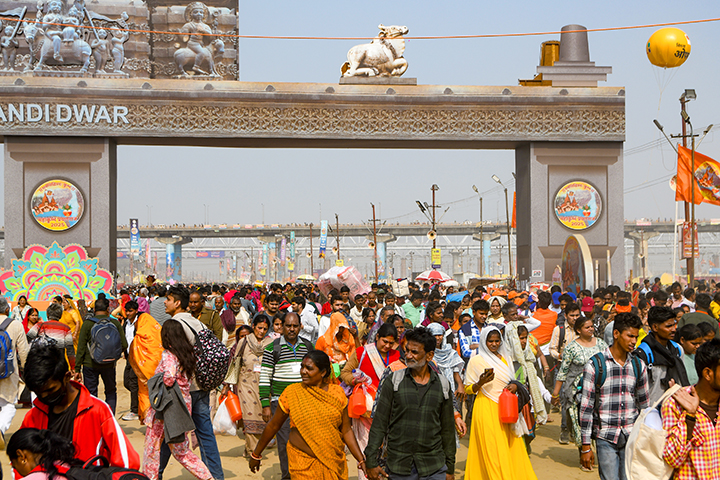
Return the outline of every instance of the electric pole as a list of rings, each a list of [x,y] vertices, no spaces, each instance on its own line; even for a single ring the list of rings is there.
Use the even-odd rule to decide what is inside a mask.
[[[375,283],[379,283],[378,263],[377,252],[377,235],[376,220],[377,222],[375,211],[375,206],[371,203],[373,214],[373,235],[374,263],[375,279]]]
[[[338,215],[336,212],[335,216],[336,220],[336,236],[337,260],[339,261],[341,257],[340,256],[340,252],[339,231],[339,222]]]

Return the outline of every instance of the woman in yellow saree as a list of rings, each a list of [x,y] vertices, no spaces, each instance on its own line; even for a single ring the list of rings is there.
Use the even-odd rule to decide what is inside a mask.
[[[82,317],[71,296],[67,294],[63,296],[63,305],[64,311],[60,320],[60,322],[66,325],[71,329],[75,351],[77,352],[79,333],[83,322]]]
[[[479,354],[471,358],[467,366],[465,382],[466,393],[477,395],[473,409],[471,434],[465,473],[465,478],[475,480],[537,480],[528,456],[523,438],[522,425],[524,421],[522,417],[513,425],[500,423],[498,400],[503,390],[507,389],[513,393],[517,392],[517,385],[509,383],[514,379],[513,363],[508,350],[503,343],[500,331],[494,326],[488,326],[481,330]]]
[[[332,370],[330,360],[327,354],[317,349],[308,353],[303,359],[300,371],[303,382],[289,385],[279,397],[279,406],[263,433],[249,460],[249,467],[253,473],[259,470],[262,451],[289,417],[291,429],[287,449],[289,470],[293,480],[348,480],[348,472],[345,444],[358,462],[358,468],[364,471],[364,457],[353,434],[347,410],[347,400],[342,388],[332,383]]]

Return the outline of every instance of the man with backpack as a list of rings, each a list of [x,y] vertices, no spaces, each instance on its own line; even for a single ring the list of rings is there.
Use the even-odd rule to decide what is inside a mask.
[[[87,317],[83,323],[79,335],[75,369],[78,373],[82,370],[84,383],[91,395],[98,396],[99,379],[102,378],[105,394],[105,401],[115,413],[117,400],[116,367],[117,361],[127,349],[127,341],[123,327],[116,319],[110,316],[108,311],[109,303],[106,298],[99,298],[95,301],[94,310],[94,316]]]
[[[717,479],[720,471],[720,424],[717,420],[720,396],[720,339],[714,339],[698,347],[695,357],[695,366],[700,380],[695,386],[681,389],[663,404],[662,409],[663,427],[667,435],[662,455],[666,463],[674,468],[673,478],[683,480]]]
[[[662,396],[663,392],[670,387],[670,379],[680,386],[689,386],[689,381],[682,357],[683,353],[681,346],[672,340],[675,336],[677,325],[675,313],[668,307],[655,306],[649,309],[647,321],[651,331],[644,337],[635,354],[645,362],[648,366],[649,393],[650,403],[653,403]]]
[[[278,399],[288,385],[301,382],[300,369],[302,360],[306,353],[314,349],[310,343],[299,337],[301,323],[298,314],[293,312],[288,312],[283,319],[283,335],[268,345],[263,352],[259,383],[259,394],[263,410],[262,417],[265,422],[269,422],[278,407]],[[278,452],[283,480],[290,480],[288,465],[287,448],[290,432],[289,420],[286,421],[276,435],[278,448]]]
[[[190,387],[190,392],[192,404],[191,415],[196,428],[195,432],[199,446],[202,460],[208,468],[214,480],[225,480],[216,439],[213,430],[209,401],[209,391],[201,389],[199,384],[203,382],[199,377],[204,374],[200,366],[200,360],[197,356],[198,365]],[[187,311],[189,306],[190,294],[184,287],[173,286],[168,290],[165,300],[166,313],[181,324],[191,345],[195,346],[200,338],[206,339],[204,330],[206,330],[210,337],[218,341],[214,334],[200,321]],[[161,477],[171,455],[169,447],[163,442],[161,449],[159,473]],[[227,372],[229,357],[229,352],[226,360],[218,359],[218,364],[226,361],[220,383]]]
[[[442,374],[438,374],[430,365],[434,357],[437,341],[430,331],[421,327],[406,332],[406,368],[397,370],[382,381],[376,398],[374,415],[365,450],[366,469],[369,479],[374,480],[383,478],[417,480],[454,480],[456,453],[455,424],[452,387]],[[379,464],[379,454],[384,443],[387,449],[387,473]]]
[[[614,343],[603,352],[598,353],[585,365],[579,413],[581,432],[581,464],[587,471],[592,470],[594,459],[591,443],[593,438],[596,442],[600,479],[605,480],[625,480],[625,448],[628,437],[641,410],[649,406],[647,366],[631,353],[635,348],[639,331],[642,324],[639,317],[631,313],[623,313],[616,316],[613,333]]]
[[[25,365],[25,361],[28,353],[28,344],[22,323],[9,317],[10,307],[6,298],[0,295],[0,448],[5,448],[4,434],[9,429],[16,412],[15,404],[18,398],[18,388],[20,377],[20,367]]]

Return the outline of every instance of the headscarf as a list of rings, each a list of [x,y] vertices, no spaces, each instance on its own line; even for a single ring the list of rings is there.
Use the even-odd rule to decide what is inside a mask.
[[[147,298],[143,297],[138,297],[136,301],[137,301],[138,307],[138,312],[141,313],[149,313],[149,304]]]
[[[337,351],[342,352],[347,358],[355,348],[355,344],[352,335],[349,330],[349,325],[347,320],[343,314],[339,312],[334,312],[330,318],[330,325],[322,337],[324,341],[324,351],[333,359]],[[342,340],[337,340],[336,336],[342,328]]]
[[[496,296],[491,296],[488,300],[488,304],[491,305],[494,300],[498,301],[501,308],[506,302],[507,304],[507,299],[501,296],[495,295]]]
[[[456,351],[447,342],[446,330],[439,323],[433,323],[428,326],[428,330],[435,336],[439,335],[443,335],[442,343],[440,348],[436,348],[434,352],[434,360],[442,373],[452,384],[454,384],[453,371],[454,367],[465,364]]]
[[[28,333],[30,328],[28,325],[29,316],[34,312],[39,312],[36,308],[30,307],[32,308],[28,309],[22,322],[26,334]],[[42,319],[38,320],[42,322]]]
[[[529,337],[524,350],[521,347],[517,330],[518,326],[522,324],[521,322],[510,322],[506,325],[505,332],[505,338],[510,355],[513,361],[518,362],[524,370],[526,376],[530,394],[532,399],[537,423],[542,424],[546,423],[547,419],[547,413],[545,409],[545,403],[540,390],[539,380],[536,374],[534,365],[536,358],[532,350]]]
[[[220,315],[221,320],[224,328],[228,333],[234,332],[237,325],[236,314],[229,306],[223,310]]]
[[[511,364],[507,364],[495,354],[491,352],[487,346],[487,339],[491,332],[497,332],[500,336],[501,340],[501,344],[497,353],[503,357],[506,362],[513,362],[506,344],[502,340],[503,336],[499,329],[493,325],[489,325],[482,329],[480,335],[480,343],[478,351],[478,355],[494,370],[495,380],[484,384],[481,388],[486,396],[497,403],[499,400],[499,394],[502,391],[493,391],[492,384],[496,381],[500,381],[503,386],[509,384],[514,378],[514,373]]]

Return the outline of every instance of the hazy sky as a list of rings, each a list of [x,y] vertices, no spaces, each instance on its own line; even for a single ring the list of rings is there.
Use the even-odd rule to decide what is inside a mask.
[[[371,217],[370,201],[379,206],[383,217],[403,222],[423,219],[413,201],[430,201],[430,185],[438,184],[437,203],[451,206],[444,221],[478,220],[478,201],[470,186],[477,185],[485,197],[485,219],[504,218],[504,198],[490,177],[494,173],[510,185],[514,168],[513,151],[212,149],[208,148],[120,147],[118,153],[118,217],[120,224],[135,216],[145,225],[151,207],[152,223],[203,223],[207,204],[211,223],[261,223],[268,223],[317,222],[321,216],[332,221],[338,212],[341,222],[362,222]],[[552,2],[386,1],[340,2],[336,1],[278,2],[241,1],[240,16],[242,34],[338,36],[369,36],[377,33],[377,24],[409,26],[410,35],[440,35],[556,31],[566,24],[578,23],[590,28],[649,24],[719,17],[718,0],[679,3],[675,1],[633,2],[612,0],[597,2],[558,0]],[[661,136],[651,121],[656,117],[670,134],[680,131],[679,97],[686,87],[696,89],[698,99],[687,106],[698,132],[712,122],[719,125],[704,141],[700,151],[720,160],[720,97],[718,93],[720,22],[680,26],[690,37],[693,51],[683,67],[665,71],[649,65],[644,45],[656,28],[589,33],[591,61],[614,68],[605,85],[626,87],[627,150],[658,140]],[[539,36],[461,40],[409,40],[404,54],[410,65],[405,77],[417,77],[419,84],[462,85],[517,85],[517,79],[532,78],[539,60],[540,43],[560,37],[556,35]],[[348,49],[359,41],[241,40],[241,78],[245,81],[282,82],[337,82]],[[625,189],[656,184],[625,194],[625,218],[674,216],[673,194],[666,181],[675,169],[675,153],[664,143],[625,157]],[[720,217],[720,208],[704,205],[697,208],[698,218]]]

